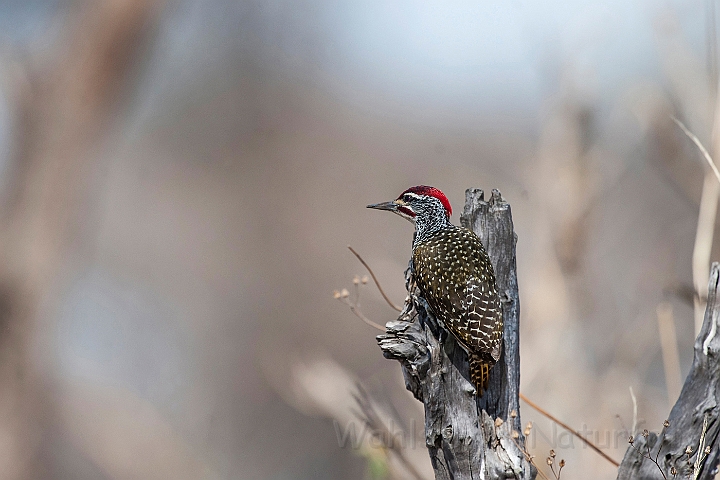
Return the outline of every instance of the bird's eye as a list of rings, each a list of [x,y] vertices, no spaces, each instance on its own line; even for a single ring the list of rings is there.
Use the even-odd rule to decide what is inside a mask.
[[[409,203],[413,200],[412,196],[408,195],[404,195],[406,196],[403,196],[403,201],[407,203]]]

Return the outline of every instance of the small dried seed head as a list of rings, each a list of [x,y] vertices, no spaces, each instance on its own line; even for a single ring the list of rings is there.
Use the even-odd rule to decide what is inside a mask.
[[[363,284],[367,284],[369,280],[369,277],[366,275],[364,275],[361,279],[361,283]]]
[[[693,450],[691,445],[688,445],[685,450],[685,452],[687,455],[691,455]]]
[[[524,433],[525,436],[529,436],[531,431],[531,429],[530,428],[526,428],[523,433]]]
[[[551,457],[547,457],[546,461],[548,465],[553,465],[553,459]]]
[[[498,428],[505,422],[500,418],[498,416],[495,421],[495,427]]]
[[[333,292],[333,296],[336,300],[337,299],[341,298],[341,294],[338,290],[334,290]]]
[[[516,418],[517,416],[517,412],[514,408],[512,411],[511,409],[510,416],[512,418]]]
[[[665,420],[663,423],[663,426],[666,428],[670,426],[670,424],[669,420]]]
[[[646,438],[649,436],[649,431],[646,429],[644,429],[642,433],[642,436]]]
[[[673,475],[676,475],[677,473],[677,471],[675,467],[673,467],[675,466],[671,467],[670,473]]]
[[[560,468],[562,468],[565,466],[565,462],[564,459],[561,459],[559,463]]]
[[[704,452],[706,455],[711,453],[711,447],[709,445],[705,447]]]
[[[348,290],[344,288],[340,293],[341,298],[345,298],[349,297],[349,292]]]
[[[526,426],[526,430],[528,431],[532,429],[533,425],[532,426],[532,422],[528,422]]]
[[[554,450],[552,448],[549,453],[550,457],[555,458],[556,456],[556,454]]]
[[[518,439],[519,437],[519,432],[518,432],[514,430],[512,433],[512,438],[514,439]]]
[[[353,279],[353,283],[354,285],[358,285],[360,282],[360,277],[357,275],[355,275]]]
[[[633,444],[634,442],[634,437],[631,435],[630,434],[628,441],[629,444]]]

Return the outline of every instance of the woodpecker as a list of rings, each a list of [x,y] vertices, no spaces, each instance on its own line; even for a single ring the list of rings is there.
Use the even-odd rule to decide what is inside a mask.
[[[500,356],[503,331],[502,306],[498,295],[494,271],[485,249],[477,235],[470,230],[453,225],[450,221],[452,210],[449,200],[439,189],[428,186],[415,186],[406,190],[393,201],[369,205],[368,208],[391,211],[415,224],[415,231],[412,244],[412,274],[420,293],[438,320],[451,333],[468,354],[471,380],[481,396],[488,386],[489,372]]]

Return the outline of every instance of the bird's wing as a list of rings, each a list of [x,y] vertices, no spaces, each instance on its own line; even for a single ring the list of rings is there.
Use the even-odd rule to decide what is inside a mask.
[[[413,258],[416,280],[423,296],[437,317],[467,350],[495,360],[499,357],[499,340],[502,334],[502,309],[495,287],[495,279],[486,253],[478,237],[469,230],[458,228],[450,234],[462,237],[460,243],[465,243],[473,254],[460,258],[455,258],[447,265],[447,254],[435,255],[422,249],[427,248],[446,248],[447,243],[441,240],[437,242],[430,242],[424,247],[418,247]],[[438,275],[455,275],[451,282],[442,282]]]
[[[462,275],[462,282],[457,282],[457,277],[443,279],[443,275],[453,275],[448,264],[447,246],[445,240],[439,238],[431,240],[415,249],[413,256],[413,272],[416,282],[421,294],[437,318],[454,334],[467,350],[462,338],[460,320],[462,316],[464,306],[463,299],[464,293],[451,285],[464,284],[465,274],[461,271],[455,271],[455,276]]]
[[[495,279],[488,280],[474,276],[468,279],[464,300],[465,304],[464,310],[466,317],[461,323],[467,327],[469,334],[465,341],[474,352],[486,355],[497,362],[500,354],[499,344],[502,334],[503,323],[502,318],[502,307],[495,286]]]

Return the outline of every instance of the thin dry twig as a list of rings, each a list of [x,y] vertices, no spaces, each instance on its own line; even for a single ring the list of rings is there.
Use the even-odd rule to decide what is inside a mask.
[[[517,447],[523,454],[528,462],[535,467],[537,474],[541,476],[545,480],[551,480],[534,460],[535,456],[530,454],[526,445],[520,445],[513,437],[513,441]],[[555,480],[560,480],[561,472],[565,465],[565,461],[561,459],[559,465],[558,463],[559,469],[556,473],[554,466],[555,452],[551,449],[547,458],[547,464],[549,465]],[[529,422],[525,430],[525,436],[527,437],[533,424]]]
[[[529,399],[523,394],[519,393],[520,398],[537,411],[546,417],[571,433],[616,467],[619,467],[619,463],[600,450],[601,449],[585,438],[579,433],[540,407]]]
[[[678,119],[674,116],[671,116],[672,120],[682,129],[686,136],[692,140],[701,152],[711,168],[720,183],[720,172],[718,168],[707,150],[703,145],[696,135],[695,135]]]
[[[550,467],[552,473],[556,480],[560,480],[561,472],[565,465],[564,459],[561,459],[558,465],[558,471],[555,470],[555,459],[556,455],[554,450],[551,449],[547,458],[546,462]]]
[[[693,467],[693,480],[696,480],[698,477],[703,463],[707,456],[710,452],[708,447],[705,446],[705,440],[708,424],[708,416],[707,412],[704,416],[703,425],[700,440],[696,457],[695,463]]]
[[[386,328],[376,323],[364,316],[360,310],[352,305],[349,305],[351,312],[361,319],[366,324],[383,332],[386,332]]]
[[[643,452],[634,445],[634,437],[632,434],[629,438],[629,445],[638,452],[642,457],[646,458],[655,464],[663,479],[667,480],[667,477],[658,461],[662,448],[662,444],[667,427],[670,425],[668,420],[663,421],[663,428],[657,443],[659,446],[654,459],[652,456],[650,446],[648,442],[649,432],[646,428],[641,434],[645,439],[646,452]],[[675,468],[673,467],[671,471],[675,479]]]
[[[541,476],[545,480],[551,480],[547,476],[534,461],[535,456],[530,454],[527,449],[526,445],[520,445],[513,437],[513,441],[517,447],[523,454],[527,460],[531,465],[535,467],[537,474]],[[529,423],[528,424],[525,435],[527,436],[532,425],[533,424]]]
[[[346,288],[340,291],[334,291],[334,297],[349,307],[351,312],[368,325],[381,331],[385,332],[386,328],[376,323],[369,319],[361,312],[359,303],[360,291],[360,284],[366,284],[366,276],[362,280],[357,277],[353,280],[355,291],[355,300],[350,300],[350,294]]]
[[[402,308],[394,304],[385,293],[373,271],[370,267],[358,253],[348,244],[348,249],[350,250],[369,272],[378,289],[382,296],[389,305],[398,312],[402,311]]]
[[[701,197],[692,263],[693,269],[693,277],[696,294],[694,301],[695,323],[696,335],[700,330],[704,315],[705,306],[702,300],[702,293],[705,287],[705,282],[709,275],[709,268],[718,200],[720,196],[720,185],[711,179],[708,172],[705,177]],[[673,120],[692,141],[698,148],[709,165],[716,179],[720,183],[720,172],[708,151],[696,136],[679,120],[675,116],[670,116]]]
[[[696,235],[693,251],[692,262],[693,279],[695,294],[693,299],[695,318],[695,330],[697,335],[702,325],[706,303],[703,295],[710,272],[710,263],[717,211],[718,200],[720,199],[720,185],[710,172],[706,172],[703,184],[697,222]]]
[[[538,474],[539,475],[545,480],[550,480],[549,478],[543,471],[535,462],[534,460],[534,456],[530,455],[525,456],[531,464],[535,467]]]
[[[631,436],[634,436],[636,434],[637,424],[637,400],[633,390],[631,386],[630,385],[629,390],[633,405],[633,414],[632,429],[630,433]]]

